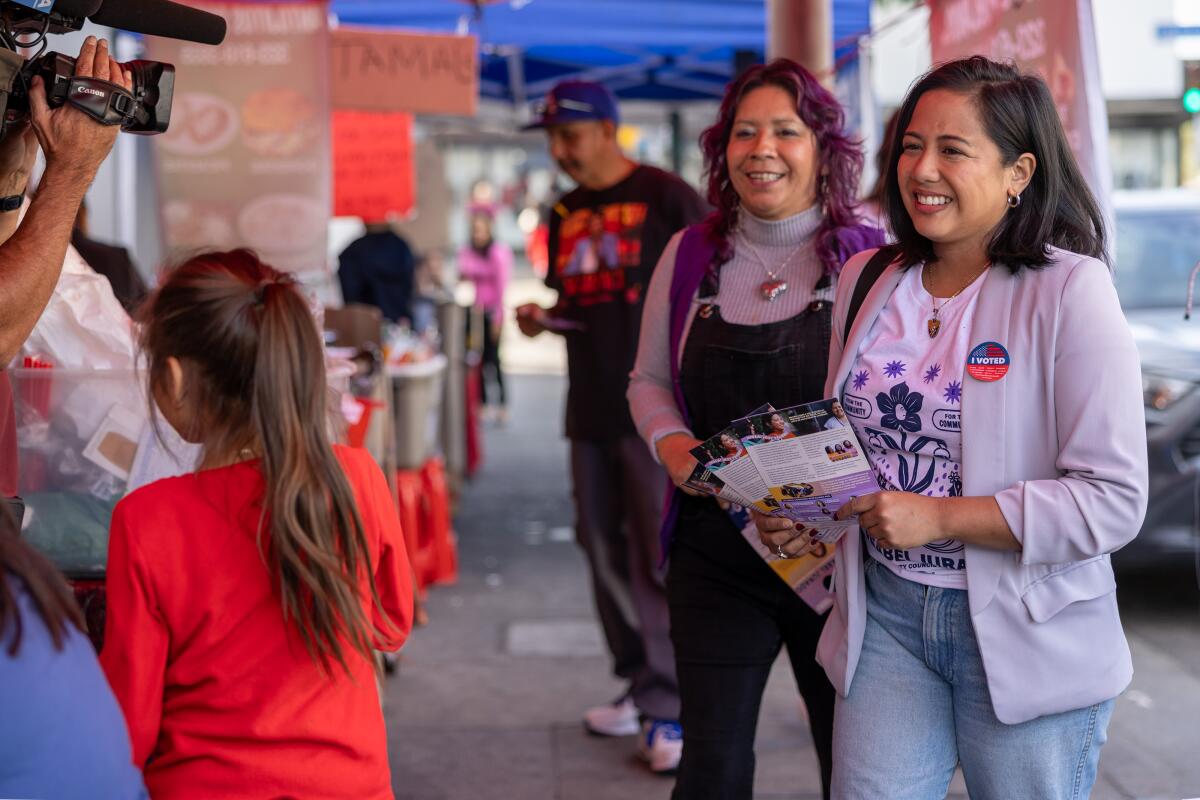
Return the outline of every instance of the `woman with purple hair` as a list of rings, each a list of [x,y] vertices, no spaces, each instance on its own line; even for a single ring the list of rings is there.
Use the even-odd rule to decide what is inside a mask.
[[[861,150],[844,129],[844,114],[836,99],[797,63],[783,59],[749,69],[727,88],[717,122],[702,134],[710,201],[717,210],[703,222],[677,234],[665,250],[649,286],[629,398],[635,422],[676,486],[662,536],[669,561],[667,586],[682,705],[683,752],[674,798],[749,798],[753,791],[755,729],[765,682],[780,649],[786,646],[806,706],[828,797],[834,691],[813,657],[825,616],[814,612],[780,579],[739,532],[745,520],[683,486],[696,464],[691,449],[765,401],[778,408],[821,399],[826,372],[834,290],[842,263],[857,251],[883,244],[882,232],[858,223],[856,198],[863,160]]]

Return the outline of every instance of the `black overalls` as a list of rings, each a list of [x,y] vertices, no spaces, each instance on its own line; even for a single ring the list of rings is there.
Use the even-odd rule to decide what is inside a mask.
[[[682,706],[681,718],[685,747],[673,797],[677,800],[751,798],[755,765],[754,742],[761,700],[769,672],[782,646],[786,646],[798,686],[807,707],[827,798],[830,777],[834,691],[814,656],[825,615],[817,615],[782,581],[745,540],[713,498],[684,496],[671,547],[667,587]],[[701,306],[688,333],[681,366],[681,383],[696,438],[706,439],[766,402],[781,408],[823,398],[831,324],[831,303],[815,300],[805,311],[789,319],[762,325],[736,325],[725,322],[716,306]]]

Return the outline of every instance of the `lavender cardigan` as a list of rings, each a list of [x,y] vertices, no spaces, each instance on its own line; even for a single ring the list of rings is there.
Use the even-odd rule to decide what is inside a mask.
[[[1009,374],[994,383],[966,379],[962,396],[963,487],[965,496],[993,496],[1022,549],[1017,553],[966,545],[969,608],[996,716],[1007,725],[1087,706],[1116,697],[1132,679],[1131,655],[1120,622],[1109,555],[1133,539],[1141,527],[1147,505],[1148,471],[1139,357],[1106,266],[1094,259],[1052,247],[1049,267],[1014,274],[998,266],[987,273],[971,324],[971,343],[1000,342],[1012,354]],[[816,653],[834,687],[844,696],[850,689],[864,637],[866,608],[861,537],[848,535],[839,542],[835,599]],[[826,395],[838,392],[852,369],[859,348],[904,273],[894,265],[885,270],[866,297],[844,341],[847,300],[871,253],[862,253],[846,265],[835,303]]]

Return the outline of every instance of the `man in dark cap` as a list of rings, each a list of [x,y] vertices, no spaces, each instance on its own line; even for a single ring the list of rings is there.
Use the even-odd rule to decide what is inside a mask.
[[[637,434],[624,397],[636,353],[644,293],[659,256],[673,233],[701,219],[707,208],[695,191],[678,177],[626,158],[617,141],[619,114],[615,98],[604,85],[586,81],[564,81],[550,91],[532,127],[546,130],[551,157],[578,186],[558,200],[550,216],[548,285],[559,293],[558,305],[549,310],[530,304],[516,310],[520,329],[530,337],[548,329],[566,337],[569,379],[565,433],[570,440],[578,539],[588,558],[598,613],[614,662],[614,671],[629,687],[616,702],[587,710],[583,722],[590,732],[601,735],[640,735],[639,751],[656,773],[671,774],[677,767],[682,746],[678,723],[679,703],[658,539],[666,475]]]

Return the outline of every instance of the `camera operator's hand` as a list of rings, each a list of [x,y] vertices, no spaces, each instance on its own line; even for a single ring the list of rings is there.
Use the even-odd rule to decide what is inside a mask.
[[[65,104],[52,110],[48,107],[44,83],[40,77],[35,77],[29,95],[31,122],[46,158],[48,172],[57,169],[64,169],[91,179],[112,147],[120,128],[101,124],[70,104]],[[132,90],[132,76],[110,57],[107,41],[89,36],[81,48],[76,64],[75,75],[95,78],[118,84]]]

